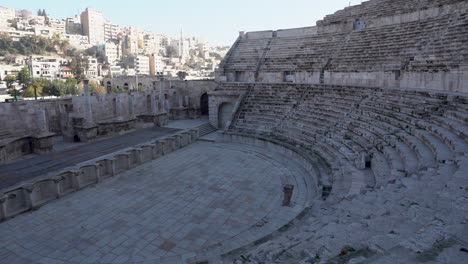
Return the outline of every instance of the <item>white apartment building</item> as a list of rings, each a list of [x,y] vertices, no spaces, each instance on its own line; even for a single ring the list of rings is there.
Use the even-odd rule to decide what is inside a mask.
[[[55,79],[60,78],[60,62],[56,59],[44,59],[42,60],[31,60],[29,61],[29,65],[32,77],[35,78],[42,78]]]
[[[105,43],[105,32],[104,28],[105,20],[103,14],[99,11],[91,8],[87,8],[81,15],[81,21],[83,30],[83,34],[88,36],[90,44],[94,44],[97,45]]]
[[[14,19],[16,17],[16,13],[15,9],[11,8],[7,8],[2,6],[0,6],[0,28],[5,28],[9,27],[9,24],[8,20]]]
[[[104,24],[104,38],[106,42],[114,40],[118,40],[118,35],[120,31],[120,30],[119,26],[106,21]]]
[[[91,47],[92,45],[89,44],[89,40],[87,36],[75,34],[62,34],[62,39],[68,40],[71,47],[73,47],[77,49],[86,49]]]
[[[160,50],[161,50],[161,37],[158,35],[151,33],[144,35],[144,54],[149,55],[154,54],[158,55]]]
[[[137,74],[142,75],[149,75],[150,73],[150,66],[149,57],[147,56],[139,55],[135,57],[135,67]]]
[[[186,39],[181,38],[177,40],[172,40],[171,44],[175,49],[177,51],[177,55],[181,60],[183,62],[191,56],[189,56],[190,46],[189,41],[186,40]]]
[[[163,72],[165,65],[165,63],[163,61],[163,57],[161,56],[154,56],[154,65],[156,74],[159,73]]]
[[[105,57],[107,63],[111,64],[115,64],[117,61],[121,59],[121,50],[120,45],[118,45],[112,42],[106,42],[105,44],[101,45],[98,46],[98,51],[101,55]]]
[[[92,57],[87,57],[88,63],[88,67],[85,73],[85,75],[89,78],[95,78],[99,77],[99,73],[98,70],[99,70],[98,66],[98,62],[96,58]]]

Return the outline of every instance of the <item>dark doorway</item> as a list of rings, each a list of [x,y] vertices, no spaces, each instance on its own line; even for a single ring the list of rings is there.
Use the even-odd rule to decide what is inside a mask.
[[[202,115],[209,115],[209,104],[208,95],[209,94],[205,93],[201,96],[200,101],[201,116]]]

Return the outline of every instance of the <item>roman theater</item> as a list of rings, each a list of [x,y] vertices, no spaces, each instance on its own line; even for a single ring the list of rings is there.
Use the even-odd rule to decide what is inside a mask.
[[[0,263],[140,264],[297,263],[466,263],[468,256],[468,0],[369,0],[326,16],[312,27],[250,32],[241,32],[217,70],[215,80],[191,81],[168,81],[155,76],[119,77],[104,80],[107,89],[124,88],[126,93],[74,97],[0,104]],[[134,91],[134,87],[144,87],[143,91]]]

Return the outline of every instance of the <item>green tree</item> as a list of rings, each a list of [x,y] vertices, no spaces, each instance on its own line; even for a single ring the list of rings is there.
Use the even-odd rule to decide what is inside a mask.
[[[184,80],[187,76],[188,75],[187,72],[183,71],[179,71],[177,74],[178,77],[182,80]]]
[[[89,67],[88,61],[86,57],[85,59],[81,54],[76,56],[71,60],[70,66],[74,75],[77,80],[83,80],[86,76],[85,77],[85,72]]]
[[[34,85],[30,85],[23,93],[23,97],[34,97],[35,95],[35,90],[36,88],[37,95],[38,97],[42,96],[42,91],[43,87],[38,85],[39,84],[32,84]]]
[[[28,67],[27,68],[26,66],[22,68],[18,74],[18,75],[17,79],[19,84],[23,86],[23,88],[28,87],[31,81],[31,78],[30,73]]]
[[[77,95],[80,94],[80,89],[78,88],[76,79],[72,78],[74,79],[70,79],[66,80],[64,90],[61,91],[61,96],[73,95]]]
[[[7,76],[4,79],[5,83],[6,81],[7,88],[12,88],[12,84],[16,81],[16,77],[11,75]]]

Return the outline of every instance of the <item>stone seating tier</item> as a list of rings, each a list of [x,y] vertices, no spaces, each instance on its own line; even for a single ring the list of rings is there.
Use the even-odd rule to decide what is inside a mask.
[[[338,190],[352,190],[356,193],[356,188],[350,185],[353,181],[346,178],[346,172],[355,177],[354,182],[361,182],[361,188],[369,187],[368,184],[381,185],[393,180],[414,174],[423,176],[427,169],[438,169],[439,164],[456,164],[468,148],[465,134],[468,129],[468,124],[459,118],[452,118],[454,113],[463,115],[467,105],[465,95],[430,91],[368,87],[338,86],[334,85],[278,84],[273,85],[258,83],[253,85],[246,96],[235,121],[229,131],[256,134],[262,134],[295,142],[324,159],[332,172],[332,176],[321,175],[325,179],[329,178],[330,184],[335,184],[332,193],[337,194]],[[375,175],[372,181],[359,173],[368,165]]]
[[[345,8],[325,17],[323,20],[316,23],[319,25],[331,25],[350,21],[353,22],[357,19],[364,19],[369,18],[393,16],[397,14],[401,14],[415,12],[419,10],[431,8],[449,4],[454,4],[464,1],[462,0],[419,0],[415,1],[395,0],[375,0],[373,1],[366,1],[358,5]]]

